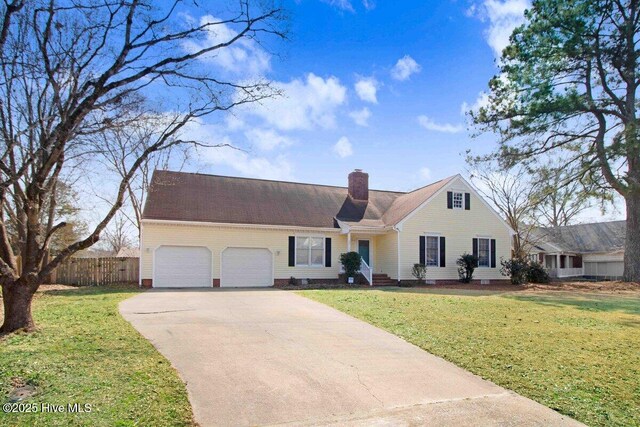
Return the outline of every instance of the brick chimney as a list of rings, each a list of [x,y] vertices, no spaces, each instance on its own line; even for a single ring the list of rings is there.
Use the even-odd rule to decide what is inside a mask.
[[[364,172],[360,169],[356,169],[348,175],[348,193],[353,199],[357,200],[368,201],[368,174]]]

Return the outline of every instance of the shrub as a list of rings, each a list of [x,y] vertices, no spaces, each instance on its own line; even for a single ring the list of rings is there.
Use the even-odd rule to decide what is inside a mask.
[[[291,276],[289,280],[288,284],[293,286],[297,285],[297,279],[296,281],[295,277]]]
[[[536,262],[530,262],[527,274],[527,278],[529,282],[534,283],[549,283],[550,279],[549,275],[545,268],[540,263]]]
[[[417,279],[419,283],[423,283],[426,276],[427,268],[424,264],[418,263],[417,263],[413,265],[412,271],[412,275]]]
[[[340,256],[340,261],[343,267],[347,281],[349,277],[355,277],[360,270],[361,260],[362,259],[359,253],[352,251],[353,252],[342,253]]]
[[[473,277],[473,273],[475,269],[478,265],[478,258],[472,254],[464,253],[457,261],[459,278],[461,282],[466,283],[470,283]]]
[[[510,276],[512,284],[517,285],[522,284],[527,282],[532,283],[548,283],[550,279],[548,274],[544,267],[539,263],[525,259],[514,258],[509,260],[501,260],[501,273],[505,276]]]

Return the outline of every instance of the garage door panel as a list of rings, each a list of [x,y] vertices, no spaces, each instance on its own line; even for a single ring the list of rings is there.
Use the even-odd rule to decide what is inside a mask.
[[[273,285],[273,262],[271,252],[265,248],[226,248],[222,255],[221,278],[221,287],[267,287]]]
[[[208,248],[204,247],[176,246],[161,246],[156,250],[154,263],[155,269],[154,287],[212,287],[211,274],[211,253]]]

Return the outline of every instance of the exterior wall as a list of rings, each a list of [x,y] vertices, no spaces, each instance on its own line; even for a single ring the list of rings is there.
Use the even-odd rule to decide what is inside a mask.
[[[620,251],[616,252],[591,254],[583,254],[584,276],[588,278],[601,279],[621,279],[624,273],[624,252]]]
[[[583,262],[590,262],[611,261],[615,261],[624,262],[624,252],[612,252],[610,253],[603,253],[583,254]]]
[[[419,262],[419,236],[427,234],[438,234],[446,238],[446,258],[445,267],[428,267],[426,280],[449,279],[458,279],[456,260],[464,253],[473,253],[472,238],[481,237],[496,239],[496,268],[479,267],[474,271],[474,279],[505,279],[500,272],[500,258],[509,259],[511,255],[511,237],[508,229],[499,217],[484,204],[467,185],[463,180],[458,179],[444,189],[423,207],[401,223],[400,244],[400,280],[410,280],[414,279],[411,273],[413,265]],[[447,191],[459,191],[471,193],[471,210],[447,209]]]
[[[377,243],[376,264],[374,267],[374,272],[387,274],[391,278],[397,280],[398,256],[397,243],[398,237],[398,233],[392,230],[391,232],[377,236]]]
[[[238,228],[229,228],[205,225],[184,225],[145,223],[143,229],[143,245],[141,249],[141,278],[143,282],[153,278],[153,255],[156,248],[163,245],[205,246],[212,251],[213,283],[219,283],[222,251],[228,247],[243,247],[266,248],[272,252],[274,263],[274,279],[288,279],[292,276],[298,279],[334,279],[338,277],[340,266],[339,257],[341,253],[346,252],[346,236],[335,232]],[[288,236],[295,236],[312,235],[332,238],[331,267],[288,267]]]

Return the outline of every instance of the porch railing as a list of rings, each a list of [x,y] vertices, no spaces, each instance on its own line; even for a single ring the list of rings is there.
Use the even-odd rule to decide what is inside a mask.
[[[583,268],[549,268],[548,271],[550,277],[555,278],[576,277],[583,276],[584,272]]]
[[[361,261],[360,272],[365,278],[368,282],[371,287],[372,285],[372,277],[373,271],[371,267],[362,259]]]

